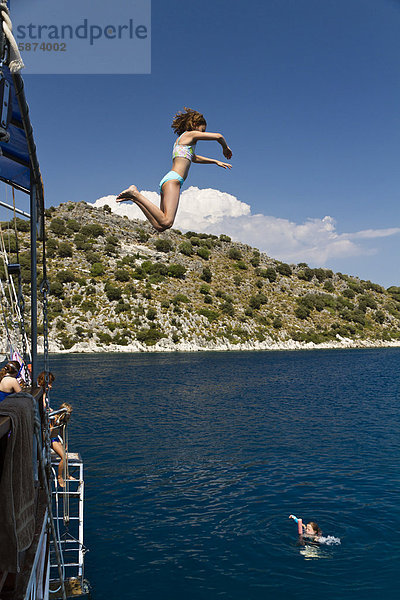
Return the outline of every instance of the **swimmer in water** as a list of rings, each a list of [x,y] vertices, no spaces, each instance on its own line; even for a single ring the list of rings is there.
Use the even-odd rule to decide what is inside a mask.
[[[313,521],[310,522],[305,525],[302,523],[302,519],[298,518],[293,515],[289,515],[289,519],[293,519],[298,525],[298,529],[299,535],[303,535],[313,540],[314,541],[318,542],[321,536],[322,536],[322,532],[317,523]]]

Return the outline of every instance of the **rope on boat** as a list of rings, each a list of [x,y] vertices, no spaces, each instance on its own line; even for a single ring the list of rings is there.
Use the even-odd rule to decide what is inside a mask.
[[[6,0],[2,0],[0,4],[0,14],[2,21],[2,28],[5,36],[9,45],[10,56],[9,67],[11,73],[18,73],[25,66],[23,62],[15,39],[12,33],[12,23],[9,14],[9,10],[6,3]]]

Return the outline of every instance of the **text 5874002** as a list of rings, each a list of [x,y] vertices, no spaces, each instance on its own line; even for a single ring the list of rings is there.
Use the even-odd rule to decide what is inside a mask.
[[[57,52],[67,52],[67,44],[64,42],[59,43],[57,42],[52,43],[50,42],[29,42],[23,43],[18,43],[18,47],[21,52],[52,52],[50,51]]]

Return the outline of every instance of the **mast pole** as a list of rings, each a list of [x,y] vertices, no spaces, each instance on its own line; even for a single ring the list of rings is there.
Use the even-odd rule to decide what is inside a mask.
[[[36,193],[37,189],[36,184],[33,180],[31,183],[30,200],[30,213],[31,217],[30,221],[31,235],[31,347],[32,369],[31,375],[32,379],[32,386],[34,386],[36,382],[38,373],[37,372],[37,200]]]

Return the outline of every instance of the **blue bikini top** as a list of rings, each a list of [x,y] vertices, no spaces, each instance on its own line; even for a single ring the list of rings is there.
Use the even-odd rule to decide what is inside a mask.
[[[12,393],[14,392],[7,392],[9,393],[2,391],[0,391],[0,402],[2,402],[6,397]]]

